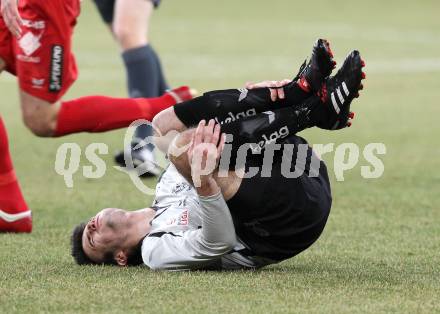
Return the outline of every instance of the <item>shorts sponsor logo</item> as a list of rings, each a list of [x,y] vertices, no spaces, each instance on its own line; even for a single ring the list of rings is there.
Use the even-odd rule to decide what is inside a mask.
[[[57,92],[61,90],[62,86],[63,59],[63,47],[60,45],[55,45],[52,47],[51,60],[50,78],[49,87],[49,91],[52,92]]]
[[[34,21],[23,19],[23,26],[27,27],[28,28],[32,28],[40,30],[45,28],[45,21]]]
[[[44,83],[45,80],[43,79],[32,78],[31,80],[32,82],[32,87],[36,89],[41,89],[43,87]]]
[[[40,38],[41,40],[42,33],[38,35],[36,35],[31,32],[28,32],[22,36],[18,42],[19,46],[26,56],[29,56],[33,54],[41,45]]]
[[[218,116],[214,118],[217,123],[221,124],[228,123],[238,120],[242,118],[253,116],[257,114],[255,109],[253,108],[252,108],[245,111],[235,114],[231,112],[228,112],[227,117],[223,120],[219,120]]]

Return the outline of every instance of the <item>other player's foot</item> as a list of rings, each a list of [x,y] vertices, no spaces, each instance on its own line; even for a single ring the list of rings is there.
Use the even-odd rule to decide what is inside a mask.
[[[138,175],[145,178],[158,176],[162,170],[155,161],[154,155],[152,151],[145,147],[138,147],[138,142],[133,142],[127,152],[121,151],[115,154],[115,162],[120,166],[125,168],[129,171],[136,171]],[[131,158],[131,162],[125,159],[127,158]]]
[[[125,153],[123,150],[116,153],[114,157],[115,163],[129,171],[136,171],[140,177],[151,177],[158,176],[162,170],[155,161],[153,152],[146,147],[138,147],[140,142],[133,142],[130,147],[126,148]],[[187,86],[182,86],[177,88],[168,90],[164,95],[169,95],[174,99],[176,103],[179,103],[193,99],[199,93],[195,90]]]
[[[305,62],[301,68],[296,80],[301,88],[302,89],[307,92],[317,92],[322,86],[322,85],[329,76],[336,65],[336,63],[333,59],[333,53],[330,47],[330,43],[324,39],[318,39],[315,43],[313,47],[312,53],[309,61],[306,65]]]
[[[359,90],[363,90],[362,80],[366,77],[362,69],[366,65],[362,59],[359,52],[355,50],[350,53],[346,58],[342,66],[337,73],[333,77],[329,78],[318,92],[318,94],[323,104],[317,108],[314,112],[315,119],[318,127],[331,130],[339,129],[351,126],[350,120],[354,118],[354,113],[350,111],[350,106],[354,98],[359,97]]]
[[[18,212],[11,213],[10,211],[4,210],[0,208],[0,233],[6,232],[17,233],[30,233],[32,230],[32,218],[31,211],[29,210]]]

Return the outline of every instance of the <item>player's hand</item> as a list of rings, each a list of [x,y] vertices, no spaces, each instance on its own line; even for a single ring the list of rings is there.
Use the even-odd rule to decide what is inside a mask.
[[[268,81],[270,80],[260,82],[258,83],[253,83],[249,82],[244,86],[248,89],[263,88],[269,88],[271,96],[271,101],[275,101],[278,99],[284,99],[285,95],[283,87],[284,86],[290,83],[293,80],[287,79],[283,79],[285,80],[275,81]]]
[[[18,7],[18,0],[1,0],[0,3],[1,4],[0,9],[1,15],[2,15],[6,25],[11,33],[16,37],[20,37],[22,32],[21,27],[24,24],[19,14]]]
[[[213,191],[213,189],[219,190],[217,185],[213,177],[213,173],[217,166],[225,143],[225,135],[221,133],[220,125],[215,123],[215,122],[212,118],[207,125],[203,119],[199,124],[192,136],[191,145],[187,152],[189,161],[191,166],[191,173],[194,186],[196,187],[199,194],[211,195],[218,191]]]

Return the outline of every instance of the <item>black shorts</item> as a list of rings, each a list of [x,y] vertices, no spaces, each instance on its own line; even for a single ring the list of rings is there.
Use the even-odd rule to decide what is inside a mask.
[[[94,1],[101,16],[105,23],[110,24],[112,23],[114,14],[114,10],[115,0],[94,0]],[[155,8],[159,6],[161,0],[144,0],[147,1],[152,1],[154,5]]]
[[[248,179],[243,179],[241,186],[235,196],[227,202],[234,221],[237,236],[250,248],[252,255],[268,258],[272,260],[279,261],[295,256],[313,244],[320,236],[326,224],[330,211],[332,199],[329,180],[325,164],[321,160],[319,170],[319,175],[310,177],[310,160],[312,151],[309,146],[307,160],[304,173],[297,178],[286,178],[281,171],[282,152],[275,154],[271,177],[264,177],[258,175]],[[292,136],[287,141],[292,144],[308,144],[305,140],[297,136]],[[248,166],[261,166],[261,159],[256,158],[253,165],[251,160]],[[296,153],[294,149],[292,161],[292,172],[296,159]]]

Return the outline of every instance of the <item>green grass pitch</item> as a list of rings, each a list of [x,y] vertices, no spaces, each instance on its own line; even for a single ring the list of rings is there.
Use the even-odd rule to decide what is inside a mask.
[[[415,313],[440,313],[440,206],[439,201],[440,171],[439,124],[440,36],[438,17],[439,1],[297,1],[287,0],[263,1],[195,1],[165,1],[153,17],[151,39],[161,56],[171,85],[188,84],[201,91],[242,86],[246,81],[292,77],[318,37],[328,38],[331,42],[339,65],[350,49],[358,48],[367,62],[365,89],[353,106],[357,116],[352,127],[339,132],[311,130],[302,133],[311,143],[335,143],[352,142],[362,146],[371,142],[384,142],[388,153],[382,158],[386,169],[381,179],[365,180],[359,175],[363,160],[352,170],[346,173],[344,182],[337,182],[333,173],[333,155],[326,156],[331,175],[334,201],[328,225],[319,241],[304,253],[288,261],[253,272],[210,272],[176,273],[152,272],[145,268],[77,267],[69,255],[69,238],[72,227],[103,208],[111,206],[132,209],[150,206],[151,199],[134,188],[127,176],[113,169],[111,154],[106,157],[107,173],[101,180],[86,179],[79,172],[74,175],[74,188],[69,190],[54,169],[55,153],[61,143],[77,142],[83,150],[92,142],[105,142],[112,152],[122,147],[123,130],[102,134],[82,134],[59,139],[42,139],[29,134],[21,120],[15,80],[4,73],[0,78],[0,111],[8,128],[15,167],[28,202],[34,212],[34,232],[30,235],[0,234],[0,313],[71,312],[108,313],[112,312],[191,313],[225,312],[283,313]],[[69,92],[67,98],[93,94],[125,96],[125,76],[117,48],[90,1],[85,1],[76,31],[74,48],[79,62],[80,78]],[[83,156],[81,166],[89,164]]]

